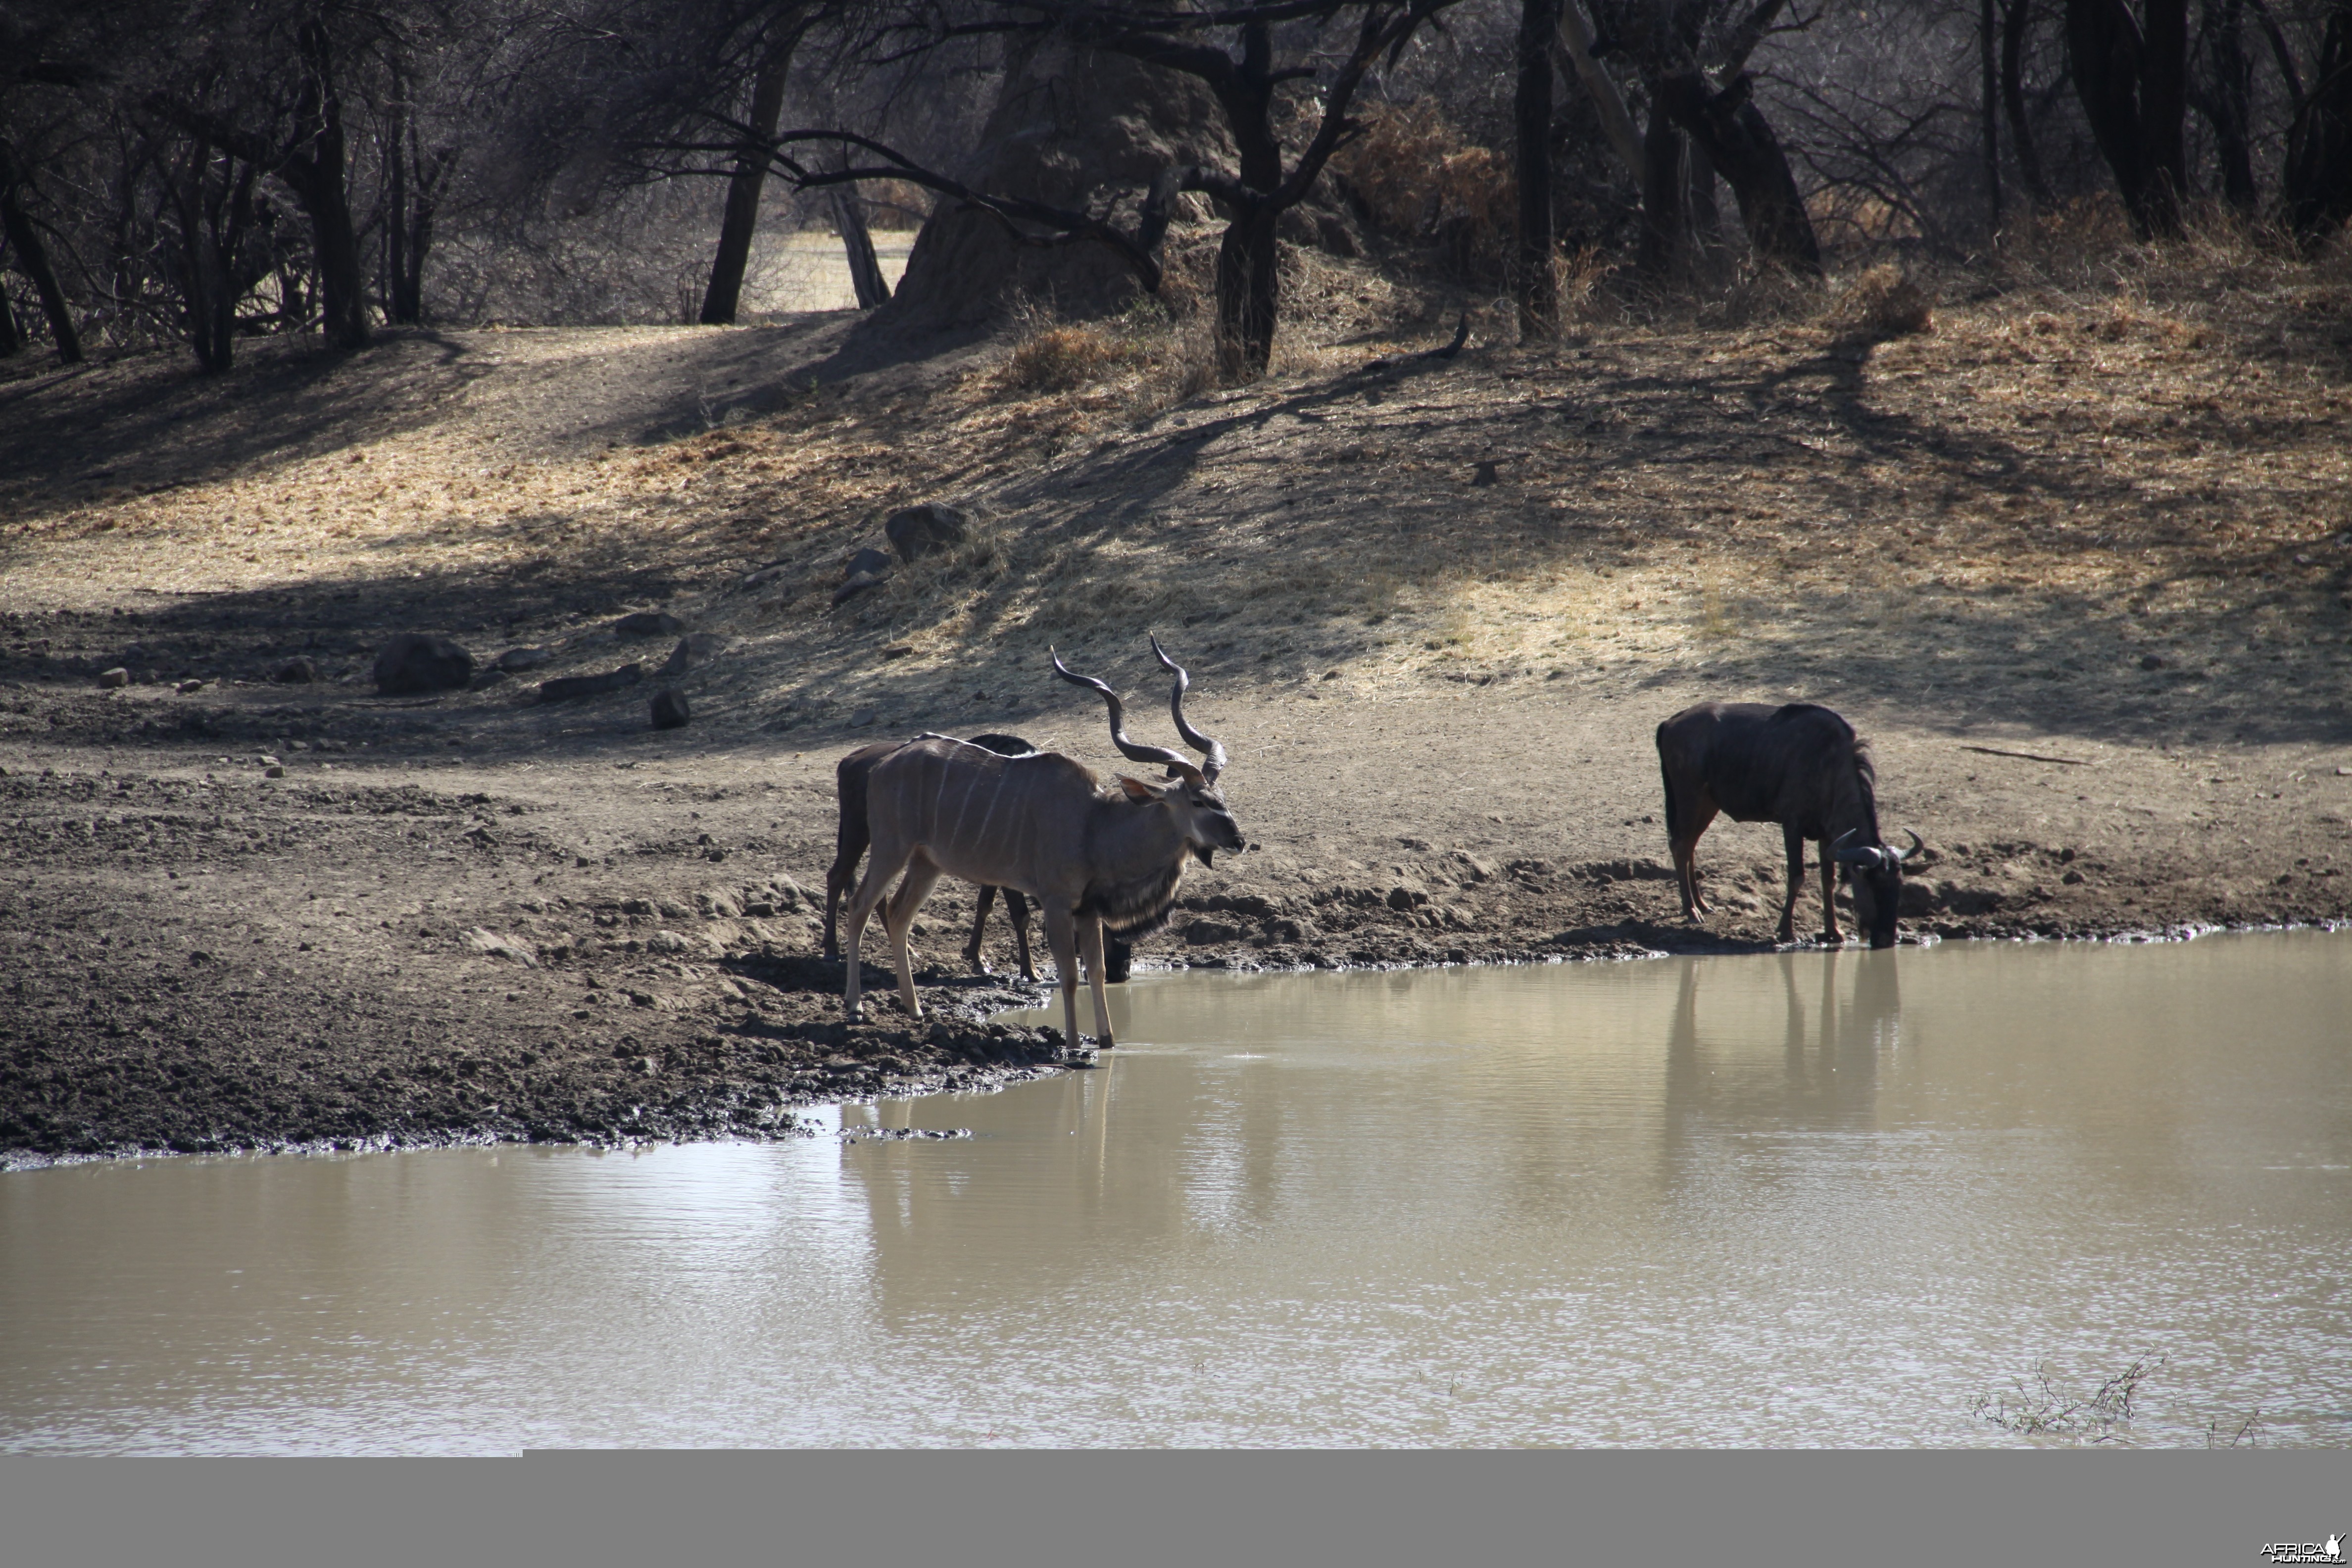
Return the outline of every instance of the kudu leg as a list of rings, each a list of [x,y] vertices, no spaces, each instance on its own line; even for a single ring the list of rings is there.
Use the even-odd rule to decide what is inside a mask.
[[[1792,943],[1795,940],[1793,933],[1793,910],[1801,891],[1803,880],[1803,839],[1794,827],[1784,827],[1784,842],[1787,858],[1787,889],[1780,921],[1777,941],[1783,943]]]
[[[978,889],[974,919],[970,937],[963,952],[968,968],[974,973],[989,973],[982,958],[982,941],[988,915],[998,890],[993,885],[982,884]],[[1007,908],[1009,915],[1013,906],[1011,900],[1013,895],[1008,894]]]
[[[1089,916],[1080,922],[1078,934],[1092,994],[1097,1026],[1097,1045],[1103,1048],[1111,1048],[1115,1044],[1108,1010],[1104,974],[1104,935],[1100,919]]]
[[[919,1019],[923,1015],[912,978],[908,938],[915,917],[941,874],[940,867],[919,853],[911,858],[906,875],[887,906],[885,919],[903,1006],[909,1016]]]
[[[843,900],[849,895],[856,874],[857,864],[867,847],[868,838],[862,831],[853,833],[845,824],[838,838],[836,858],[827,870],[823,954],[828,961],[840,956],[836,935],[836,916]]]
[[[862,1018],[861,979],[862,932],[892,879],[903,867],[904,858],[911,858],[911,849],[906,851],[899,864],[888,864],[878,855],[868,862],[866,871],[851,900],[848,911],[848,927],[844,947],[846,973],[845,1002],[846,1018],[854,1024]]]
[[[1070,907],[1050,901],[1045,905],[1043,922],[1048,947],[1056,965],[1057,980],[1065,1005],[1066,1041],[1069,1048],[1076,1049],[1081,1042],[1077,1030],[1076,996],[1079,980],[1076,947],[1076,922]]]

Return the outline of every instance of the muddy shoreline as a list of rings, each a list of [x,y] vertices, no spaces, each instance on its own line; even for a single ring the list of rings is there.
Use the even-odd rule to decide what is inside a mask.
[[[814,1104],[1000,1087],[1085,1062],[1051,1029],[1008,1029],[991,1016],[1049,1001],[1050,987],[961,973],[969,898],[944,883],[918,935],[927,1019],[907,1020],[868,946],[869,1022],[841,1022],[839,964],[815,957],[830,804],[818,790],[779,788],[769,747],[733,760],[672,758],[672,829],[601,844],[599,820],[636,807],[582,765],[546,778],[508,768],[449,767],[425,748],[387,741],[359,763],[308,753],[289,776],[266,777],[259,759],[112,749],[96,771],[8,761],[0,780],[0,832],[11,873],[0,894],[0,1167],[168,1152],[358,1151],[511,1142],[601,1143],[802,1136],[796,1110]],[[1138,948],[1138,971],[1343,969],[1772,952],[1780,872],[1750,837],[1710,835],[1701,860],[1721,912],[1705,930],[1680,921],[1663,854],[1571,860],[1392,839],[1379,868],[1270,837],[1186,882],[1174,920]],[[2097,848],[1936,835],[1912,885],[1904,939],[2171,939],[2215,931],[2339,924],[2352,916],[2333,865],[2226,887]],[[797,754],[812,782],[855,735]],[[992,966],[1013,968],[1001,914],[989,932]],[[1801,932],[1819,929],[1811,879],[1798,909]]]

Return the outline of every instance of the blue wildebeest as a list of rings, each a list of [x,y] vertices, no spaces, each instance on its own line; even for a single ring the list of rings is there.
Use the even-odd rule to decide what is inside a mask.
[[[835,921],[840,904],[854,887],[858,864],[869,846],[866,784],[874,766],[901,743],[885,741],[859,747],[843,759],[836,769],[838,815],[836,857],[827,873],[823,955],[828,960],[839,957]],[[1021,892],[1003,889],[1008,922],[1012,925],[1021,978],[1035,981],[1028,934],[1029,906]],[[985,973],[981,949],[987,918],[998,888],[985,884],[979,890],[973,925],[962,954],[974,973]],[[1035,755],[1038,748],[1024,738],[1003,732],[971,736],[970,743],[1004,756]],[[1126,979],[1124,952],[1114,965],[1116,980]]]
[[[1063,997],[1068,1043],[1078,1044],[1076,1005],[1081,947],[1092,988],[1099,1045],[1114,1045],[1104,992],[1104,932],[1148,931],[1167,917],[1188,858],[1211,863],[1216,849],[1240,849],[1243,837],[1214,783],[1227,762],[1223,746],[1189,726],[1181,711],[1188,677],[1153,641],[1154,652],[1177,679],[1170,703],[1179,733],[1204,757],[1198,767],[1174,751],[1136,744],[1124,733],[1122,700],[1108,685],[1053,663],[1061,679],[1093,689],[1106,698],[1114,743],[1130,760],[1166,765],[1171,776],[1160,783],[1119,775],[1108,786],[1085,766],[1055,752],[1007,757],[947,736],[925,736],[891,751],[873,763],[866,785],[872,855],[847,911],[845,1011],[853,1022],[861,1016],[860,945],[865,924],[888,893],[883,914],[905,1009],[920,1018],[905,939],[915,915],[940,874],[1022,892],[1040,904]],[[906,872],[895,893],[888,883]]]
[[[1777,936],[1781,942],[1793,942],[1793,910],[1801,888],[1805,840],[1820,845],[1825,941],[1843,942],[1833,900],[1837,867],[1845,867],[1853,891],[1856,919],[1873,949],[1895,945],[1903,864],[1924,847],[1914,832],[1911,849],[1897,853],[1883,844],[1874,799],[1874,772],[1864,744],[1840,714],[1819,705],[1706,702],[1685,710],[1661,723],[1656,732],[1666,798],[1666,824],[1685,918],[1696,921],[1710,908],[1700,896],[1695,856],[1697,840],[1718,812],[1742,822],[1777,821],[1783,827],[1789,882]]]

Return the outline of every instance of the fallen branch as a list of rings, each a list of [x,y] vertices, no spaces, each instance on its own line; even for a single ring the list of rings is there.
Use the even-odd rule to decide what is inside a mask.
[[[644,678],[642,664],[632,663],[600,675],[553,679],[541,683],[538,700],[542,703],[553,703],[587,696],[600,695],[635,684]]]
[[[2094,765],[2088,760],[2074,759],[1975,744],[1962,744],[1958,749],[1969,752],[2072,766]]]

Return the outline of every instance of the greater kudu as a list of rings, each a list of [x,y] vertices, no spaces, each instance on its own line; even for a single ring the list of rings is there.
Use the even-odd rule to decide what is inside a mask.
[[[883,910],[903,1005],[911,1016],[921,1017],[906,942],[913,918],[940,874],[1020,891],[1039,903],[1063,994],[1067,1042],[1077,1045],[1078,953],[1083,948],[1101,1047],[1114,1046],[1104,988],[1103,930],[1129,933],[1157,924],[1171,908],[1188,858],[1212,863],[1215,850],[1241,848],[1243,837],[1214,783],[1228,760],[1222,744],[1191,728],[1181,710],[1190,678],[1152,639],[1153,652],[1176,677],[1170,704],[1179,734],[1204,758],[1198,767],[1174,751],[1135,743],[1124,733],[1122,700],[1107,685],[1052,661],[1058,677],[1097,691],[1106,699],[1114,744],[1130,760],[1166,765],[1164,783],[1118,775],[1108,787],[1080,763],[1054,752],[1006,757],[951,737],[924,735],[876,762],[866,782],[871,856],[847,914],[845,1008],[851,1021],[861,1017],[860,952],[864,927],[895,877],[906,874]]]
[[[823,955],[830,961],[840,956],[836,935],[838,908],[855,885],[857,867],[871,840],[867,819],[867,783],[874,765],[896,750],[901,742],[885,742],[861,746],[843,758],[835,769],[838,815],[836,858],[827,871]],[[1035,980],[1028,935],[1029,906],[1021,893],[1004,889],[1007,919],[1013,928],[1020,973],[1023,980]],[[982,938],[990,908],[998,889],[983,885],[979,890],[974,921],[963,954],[975,973],[986,971],[982,957]],[[1034,754],[1036,746],[1024,738],[1003,733],[986,733],[971,737],[971,743],[1004,756]]]

